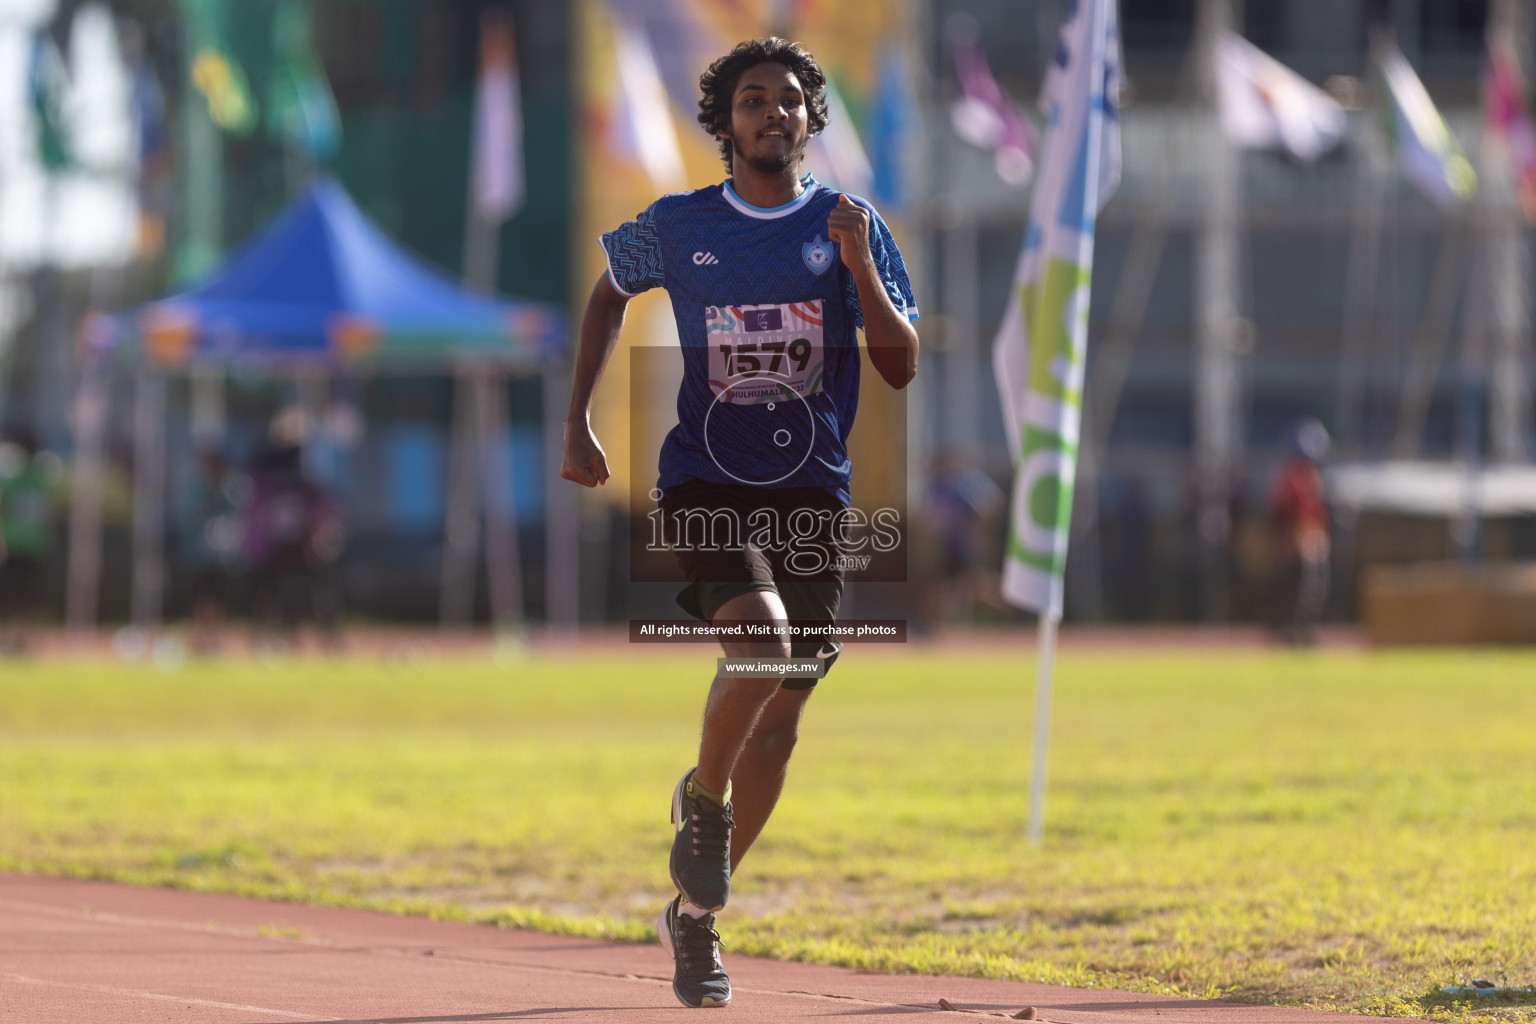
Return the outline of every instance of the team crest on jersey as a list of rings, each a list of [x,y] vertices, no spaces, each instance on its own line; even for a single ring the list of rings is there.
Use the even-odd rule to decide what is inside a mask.
[[[821,275],[833,265],[833,248],[834,244],[830,241],[824,241],[818,234],[813,242],[807,243],[802,246],[802,258],[807,268],[816,275]]]

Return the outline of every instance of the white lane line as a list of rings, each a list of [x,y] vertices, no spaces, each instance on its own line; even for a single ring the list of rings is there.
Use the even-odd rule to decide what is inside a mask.
[[[422,955],[420,950],[333,941],[310,936],[300,937],[265,935],[247,928],[221,925],[213,922],[203,925],[187,922],[122,915],[109,912],[81,910],[0,897],[0,905],[51,916],[125,926],[222,935],[320,948],[335,952],[392,956],[416,959]],[[534,964],[511,959],[492,958],[435,946],[432,957],[439,961],[568,977],[594,977],[626,981],[652,986],[670,986],[671,978]],[[825,993],[734,986],[734,991],[745,994],[785,996],[875,1007],[938,1010],[935,1005],[897,1002]]]
[[[0,907],[10,907],[17,911],[86,922],[121,925],[136,928],[150,927],[155,929],[205,934],[211,933],[244,938],[272,938],[255,929],[222,926],[213,920],[204,924],[124,915],[90,909],[64,907],[8,898],[0,898]]]
[[[106,994],[116,996],[192,1005],[280,1016],[298,1020],[314,1020],[341,1021],[345,1018],[307,1013],[298,1013],[253,1005],[232,1003],[94,984],[68,982],[0,972],[0,980]]]
[[[7,897],[0,897],[0,907],[9,907],[23,913],[37,913],[44,917],[67,918],[72,921],[88,921],[92,924],[120,924],[125,927],[149,927],[167,932],[193,932],[199,935],[228,935],[234,938],[284,938],[277,935],[267,935],[260,930],[267,926],[243,927],[233,924],[221,924],[213,920],[199,925],[193,921],[172,921],[113,913],[109,910],[95,910],[90,907],[61,907],[51,903],[34,903],[28,900],[13,900]],[[304,906],[304,904],[289,904],[289,906]]]
[[[554,967],[508,960],[487,958],[434,947],[433,957],[438,960],[481,966],[571,977],[597,977],[657,986],[671,986],[672,980],[664,977]],[[733,986],[733,992],[757,995],[769,995],[848,1003],[888,1009],[924,1009],[940,1012],[936,1004],[916,1003],[900,1003],[887,1000],[874,1000],[856,996],[794,990]],[[372,947],[367,952],[384,955],[413,956],[419,955],[408,951],[384,947]],[[966,1013],[987,1013],[988,1011],[960,1010]]]

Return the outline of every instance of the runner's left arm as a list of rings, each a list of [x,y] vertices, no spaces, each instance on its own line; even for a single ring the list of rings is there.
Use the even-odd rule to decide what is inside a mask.
[[[591,488],[605,484],[610,475],[604,452],[591,429],[590,412],[595,390],[618,339],[629,300],[641,292],[665,285],[663,257],[656,221],[656,203],[633,219],[600,237],[608,269],[593,286],[579,327],[573,370],[571,399],[565,419],[561,477]]]
[[[838,242],[841,260],[850,272],[857,290],[870,361],[886,382],[895,389],[903,389],[916,376],[919,348],[918,335],[906,312],[897,308],[883,284],[870,244],[870,213],[843,194],[828,220],[829,239]]]
[[[591,488],[605,484],[610,474],[604,452],[591,429],[590,412],[595,390],[618,339],[629,299],[614,287],[606,272],[595,284],[581,320],[573,369],[571,398],[564,424],[561,477]]]

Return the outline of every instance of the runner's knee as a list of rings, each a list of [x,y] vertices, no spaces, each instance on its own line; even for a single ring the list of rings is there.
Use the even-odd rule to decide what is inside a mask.
[[[737,659],[786,659],[791,657],[791,645],[787,638],[766,637],[761,639],[724,642],[722,646],[726,657]]]
[[[722,645],[726,659],[737,663],[750,662],[770,663],[790,657],[789,643],[766,639],[758,641],[730,642]],[[783,670],[775,671],[767,667],[762,671],[748,675],[735,672],[727,674],[722,669],[722,675],[737,692],[751,693],[762,703],[772,698],[784,680]]]

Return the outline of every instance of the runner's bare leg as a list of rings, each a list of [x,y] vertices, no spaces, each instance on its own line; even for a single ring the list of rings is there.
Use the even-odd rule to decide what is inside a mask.
[[[731,873],[735,874],[737,866],[755,841],[772,813],[782,791],[790,758],[795,746],[802,711],[813,690],[790,690],[781,687],[764,706],[738,760],[732,777],[734,829],[731,844]]]
[[[779,690],[783,677],[727,678],[717,676],[712,685],[706,705],[696,778],[700,785],[716,793],[723,793],[731,781],[739,759],[763,709]],[[715,624],[727,622],[775,622],[787,625],[787,614],[778,593],[770,591],[753,591],[729,600],[719,608],[712,620]],[[791,654],[787,636],[767,639],[733,640],[722,642],[725,656],[735,658],[787,658]]]

